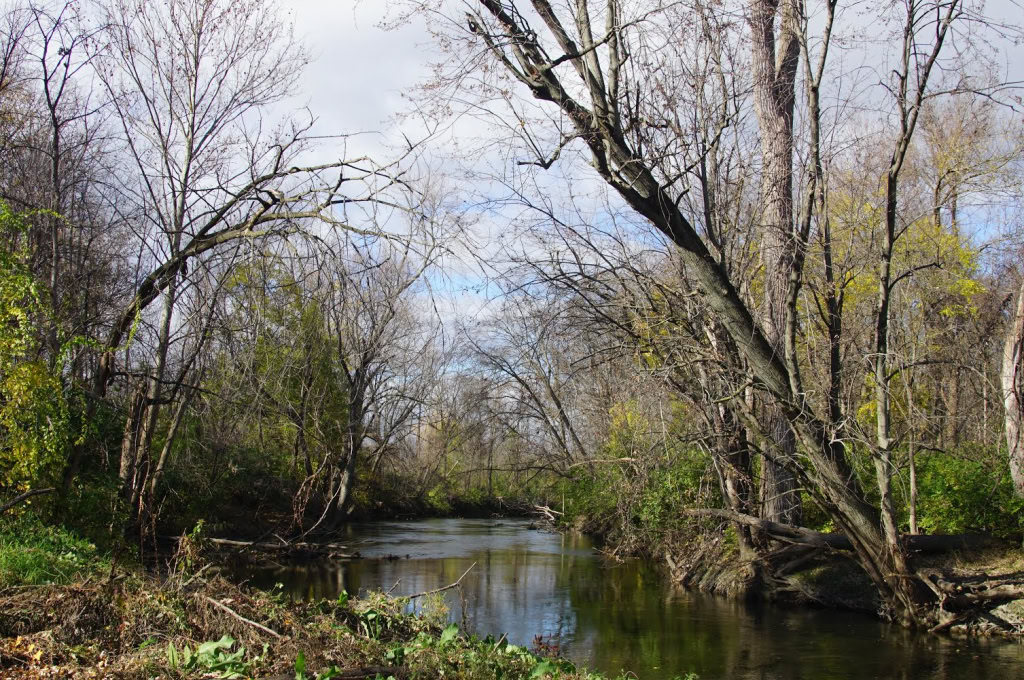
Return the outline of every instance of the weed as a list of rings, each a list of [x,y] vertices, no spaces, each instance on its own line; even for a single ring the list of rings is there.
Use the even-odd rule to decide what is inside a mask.
[[[235,652],[230,651],[237,641],[225,634],[219,640],[205,642],[193,650],[185,644],[180,652],[172,641],[167,648],[167,658],[169,667],[174,670],[180,670],[186,672],[204,672],[225,680],[246,677],[267,653],[267,645],[264,646],[263,655],[246,660],[246,648],[241,645]]]

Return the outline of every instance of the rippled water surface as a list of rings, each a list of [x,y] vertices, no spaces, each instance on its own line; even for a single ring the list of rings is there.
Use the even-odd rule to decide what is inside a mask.
[[[995,680],[1024,679],[1024,645],[1016,642],[959,640],[912,634],[864,615],[828,610],[791,609],[735,602],[682,590],[665,583],[653,569],[638,561],[612,565],[600,557],[586,537],[557,535],[529,529],[527,522],[516,520],[443,520],[355,524],[349,528],[347,544],[361,553],[362,559],[257,569],[246,575],[256,586],[270,587],[279,582],[293,598],[334,597],[343,589],[351,593],[394,588],[393,594],[412,594],[451,584],[475,561],[477,566],[465,577],[461,589],[446,592],[452,620],[480,635],[507,633],[511,642],[528,646],[536,635],[549,636],[573,662],[612,674],[628,669],[644,680],[668,678],[696,671],[702,680],[846,679],[957,680],[976,678]]]

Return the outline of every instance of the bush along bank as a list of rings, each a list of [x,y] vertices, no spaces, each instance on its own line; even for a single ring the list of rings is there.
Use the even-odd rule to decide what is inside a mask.
[[[391,598],[379,592],[358,600],[343,593],[338,599],[289,603],[271,593],[247,589],[212,575],[197,553],[196,544],[184,538],[170,574],[162,579],[111,568],[102,578],[94,574],[68,584],[6,586],[0,590],[0,676],[7,678],[262,678],[306,680],[336,678],[463,678],[470,680],[530,678],[601,679],[562,659],[541,657],[503,638],[466,636],[454,625],[445,625],[447,614],[439,597],[428,598],[409,615],[409,598]]]

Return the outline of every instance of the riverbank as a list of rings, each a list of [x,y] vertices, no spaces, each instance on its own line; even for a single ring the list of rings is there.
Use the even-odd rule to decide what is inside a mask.
[[[745,560],[727,537],[720,533],[699,535],[683,545],[665,546],[661,554],[668,577],[682,586],[732,599],[754,599],[790,606],[833,608],[878,614],[881,606],[876,588],[848,552],[793,545],[778,549],[766,556]],[[940,581],[954,595],[944,594],[949,605],[961,605],[961,613],[949,615],[930,632],[947,632],[954,635],[979,635],[1024,638],[1024,599],[1019,598],[1019,584],[1024,573],[1024,550],[1008,542],[993,540],[982,548],[920,552],[914,556],[919,574],[925,579]],[[965,602],[951,602],[959,596]]]
[[[447,622],[445,606],[436,595],[417,596],[417,614],[407,614],[410,598],[392,598],[378,591],[358,600],[343,594],[336,598],[289,602],[275,594],[239,586],[208,574],[208,569],[186,544],[175,561],[175,571],[162,580],[113,567],[103,578],[88,578],[65,585],[13,586],[0,590],[0,676],[7,678],[235,678],[250,677],[307,680],[333,678],[430,678],[445,677],[486,680],[551,677],[596,680],[604,677],[581,670],[564,660],[539,656],[502,638],[466,636]]]

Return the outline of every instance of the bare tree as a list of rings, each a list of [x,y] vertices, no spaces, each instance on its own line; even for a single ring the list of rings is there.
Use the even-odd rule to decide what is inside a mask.
[[[104,397],[117,353],[153,300],[163,297],[141,408],[132,409],[131,442],[123,451],[122,480],[137,479],[130,471],[147,454],[162,405],[168,351],[180,289],[192,262],[235,241],[280,237],[300,231],[312,221],[328,227],[377,235],[377,227],[364,230],[348,221],[362,208],[403,183],[388,169],[365,159],[299,167],[294,159],[304,146],[303,134],[310,126],[288,122],[274,129],[263,118],[264,109],[288,95],[306,59],[285,22],[267,20],[276,6],[259,0],[242,3],[213,0],[177,0],[159,5],[133,0],[120,0],[100,7],[104,38],[96,60],[98,77],[108,91],[122,133],[127,165],[117,176],[121,193],[114,208],[125,223],[133,225],[141,249],[151,254],[143,259],[133,295],[123,304],[103,341],[104,350],[93,378],[93,400]],[[77,472],[82,447],[77,448],[64,475],[66,486]]]

